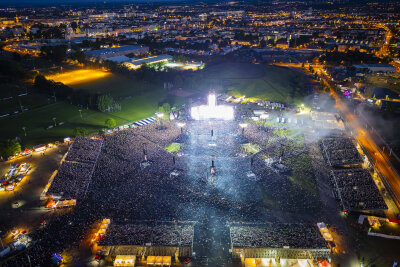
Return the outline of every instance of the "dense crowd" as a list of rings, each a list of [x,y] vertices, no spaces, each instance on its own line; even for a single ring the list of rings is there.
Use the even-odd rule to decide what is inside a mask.
[[[90,182],[90,180],[93,170],[93,165],[84,163],[76,163],[64,161],[60,167],[47,193],[49,195],[60,196],[64,198],[71,198],[76,199],[81,198],[84,194],[86,189]]]
[[[336,137],[334,138],[326,138],[322,140],[321,146],[323,150],[325,158],[331,166],[357,165],[362,164],[362,159],[360,156],[351,139],[346,137]]]
[[[266,224],[262,225],[254,224],[233,224],[230,228],[231,238],[233,247],[242,247],[249,248],[247,247],[262,248],[281,248],[285,247],[311,249],[326,248],[326,243],[318,231],[316,226],[305,224],[273,224]]]
[[[266,198],[270,208],[286,211],[300,213],[308,213],[319,209],[319,195],[317,190],[310,190],[315,182],[312,164],[308,161],[304,161],[296,160],[299,158],[308,157],[308,150],[304,143],[294,142],[291,137],[271,138],[273,131],[267,128],[261,127],[256,123],[249,123],[245,131],[245,135],[246,139],[259,145],[263,150],[251,156],[252,170],[258,179],[257,187],[261,187]],[[294,171],[297,175],[301,172],[303,174],[302,181],[306,181],[311,184],[306,190],[298,183],[294,182]],[[273,165],[280,167],[278,172]],[[281,160],[282,167],[278,166]]]
[[[99,139],[93,139],[81,137],[77,137],[76,139],[69,149],[65,161],[63,161],[48,191],[47,195],[60,196],[64,198],[80,199],[84,197],[91,180],[92,175],[96,165],[97,160],[101,151],[103,140]]]
[[[102,139],[93,139],[82,137],[76,137],[76,138],[73,143],[69,149],[68,153],[65,160],[67,161],[78,162],[82,162],[95,163],[100,153],[103,141]]]
[[[162,146],[166,146],[176,139],[181,135],[181,130],[178,125],[177,121],[164,121],[162,129],[160,129],[160,125],[158,123],[154,123],[146,126],[135,129],[135,133],[153,142]],[[185,126],[181,126],[183,127],[183,131],[185,130]]]
[[[194,231],[193,224],[187,223],[160,223],[155,225],[150,223],[134,224],[122,223],[124,224],[116,224],[112,223],[108,229],[104,238],[100,241],[99,245],[133,245],[144,246],[149,243],[155,246],[192,246]]]
[[[333,181],[336,190],[344,208],[350,210],[364,210],[387,209],[387,206],[381,195],[370,174],[367,169],[346,169],[342,170],[335,170],[331,171],[331,178]]]
[[[179,237],[184,244],[192,243],[193,230],[184,228],[179,232],[156,222],[165,221],[200,221],[208,226],[209,218],[216,216],[221,221],[251,221],[258,222],[268,220],[274,221],[281,220],[288,221],[297,220],[297,213],[309,211],[318,204],[314,195],[301,189],[291,182],[289,176],[279,175],[266,170],[264,158],[257,154],[252,162],[250,157],[238,156],[242,134],[237,122],[187,122],[184,132],[185,138],[180,138],[181,130],[173,123],[165,123],[166,129],[159,129],[156,124],[138,129],[129,129],[115,132],[104,136],[93,174],[86,180],[89,171],[83,167],[97,157],[72,154],[59,169],[59,179],[55,179],[53,191],[81,188],[68,182],[68,175],[88,182],[88,191],[72,212],[52,219],[47,229],[34,234],[34,240],[39,240],[32,250],[34,264],[44,266],[54,252],[60,252],[68,245],[75,244],[84,238],[94,221],[100,218],[109,218],[114,222],[131,222],[141,220],[150,220],[157,225],[150,227],[127,225],[128,229],[113,230],[111,226],[104,240],[127,242],[131,239],[141,244],[149,242],[156,244],[174,245]],[[182,155],[173,154],[165,150],[165,145],[178,139],[184,140]],[[289,210],[295,212],[294,216],[271,212],[271,208]],[[209,174],[213,159],[216,169],[215,178]],[[256,136],[262,129],[256,128],[245,129]],[[307,172],[312,177],[311,165],[306,164]],[[207,226],[205,231],[204,240],[209,240]],[[264,205],[274,200],[274,207]],[[257,179],[246,174],[253,171]],[[93,143],[95,151],[99,148]],[[299,231],[293,230],[294,235]]]

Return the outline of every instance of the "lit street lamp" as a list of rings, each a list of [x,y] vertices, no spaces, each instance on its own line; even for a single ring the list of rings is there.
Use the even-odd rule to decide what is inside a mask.
[[[186,124],[187,123],[179,122],[177,124],[179,128],[180,126],[181,132],[182,135],[183,133],[183,128]]]
[[[54,117],[52,118],[54,122],[54,126],[56,126],[56,117]]]
[[[160,112],[161,113],[156,113],[156,115],[159,119],[160,123],[160,128],[163,128],[163,121],[164,113]]]
[[[249,125],[246,123],[239,123],[239,125],[242,129],[242,135],[244,135],[244,132],[245,128]]]
[[[78,110],[80,114],[80,118],[82,119],[82,112],[81,114],[82,110],[80,109]]]
[[[265,120],[269,118],[269,114],[264,114],[266,113],[262,114],[261,113],[260,118],[261,120]]]

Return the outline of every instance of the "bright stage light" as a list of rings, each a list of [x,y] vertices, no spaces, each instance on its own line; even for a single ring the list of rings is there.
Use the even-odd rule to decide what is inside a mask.
[[[231,106],[219,105],[219,107],[216,103],[216,98],[215,94],[212,93],[208,95],[208,105],[204,105],[192,107],[191,110],[191,115],[193,119],[198,120],[216,119],[225,120],[232,120],[234,117],[234,112],[232,107]]]

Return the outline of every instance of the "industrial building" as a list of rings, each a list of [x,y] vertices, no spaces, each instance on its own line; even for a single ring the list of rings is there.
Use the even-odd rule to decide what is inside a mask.
[[[149,49],[149,48],[145,46],[141,46],[127,45],[128,46],[123,46],[119,47],[102,49],[89,51],[85,52],[86,57],[87,57],[92,60],[103,60],[119,56],[124,56],[130,54],[132,54],[136,56],[141,55],[148,53]]]

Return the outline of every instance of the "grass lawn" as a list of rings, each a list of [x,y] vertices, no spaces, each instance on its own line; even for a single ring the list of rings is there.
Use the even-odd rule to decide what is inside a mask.
[[[168,147],[167,145],[165,149],[169,152],[171,153],[175,153],[179,152],[180,148],[181,150],[181,145],[178,143],[172,143],[168,145]]]
[[[261,149],[260,145],[249,143],[242,145],[242,149],[243,149],[245,153],[249,154],[253,154],[258,153]]]
[[[109,94],[121,103],[122,110],[112,113],[102,113],[95,110],[83,110],[81,119],[78,107],[63,102],[47,105],[18,114],[0,119],[0,123],[7,129],[0,132],[0,139],[3,140],[18,137],[22,140],[23,146],[30,146],[51,141],[61,140],[67,136],[72,136],[75,127],[85,127],[89,133],[97,132],[104,127],[104,123],[107,118],[113,117],[119,125],[153,116],[159,105],[168,102],[173,106],[179,106],[185,103],[186,99],[169,95],[163,88],[158,88],[155,84],[142,81],[136,81],[123,76],[110,73],[104,77],[83,80],[69,85],[75,89],[83,89],[92,93]],[[225,63],[211,65],[203,70],[186,75],[196,76],[193,90],[199,92],[204,92],[215,88],[214,85],[223,85],[224,91],[228,91],[233,95],[244,95],[251,97],[283,102],[290,101],[294,102],[303,97],[302,87],[308,81],[305,77],[298,73],[286,68],[257,65],[246,63],[235,63],[227,62]],[[64,122],[63,126],[58,126],[51,129],[46,128],[54,124],[52,118],[56,117],[57,123]],[[248,153],[252,153],[258,149],[252,147]],[[22,127],[26,127],[27,136],[25,137]],[[29,100],[40,101],[35,96]],[[28,106],[33,104],[21,102]],[[43,99],[43,103],[49,99]]]
[[[0,140],[11,139],[17,137],[21,138],[23,146],[31,146],[52,141],[60,141],[67,136],[73,136],[73,132],[76,127],[83,127],[87,129],[89,133],[97,132],[105,127],[105,120],[110,117],[114,118],[119,126],[120,125],[143,119],[154,115],[159,104],[166,100],[168,96],[164,91],[160,90],[155,92],[148,91],[137,95],[134,97],[126,98],[120,102],[123,110],[111,113],[103,113],[95,110],[87,109],[82,109],[82,119],[80,116],[78,107],[64,102],[59,102],[34,109],[18,114],[0,119],[0,123],[8,129],[0,132]],[[62,126],[53,127],[51,130],[46,128],[54,124],[52,117],[56,119],[57,123],[64,122]],[[180,98],[174,97],[171,102],[180,103],[184,102]],[[25,137],[22,127],[26,127],[27,136]]]
[[[3,140],[18,137],[21,139],[24,146],[31,146],[51,141],[62,141],[63,138],[67,136],[72,136],[73,130],[77,127],[85,127],[90,132],[100,131],[104,126],[106,119],[110,117],[114,118],[119,125],[125,122],[124,120],[113,115],[91,110],[82,109],[82,119],[80,116],[78,107],[64,102],[58,102],[53,104],[48,105],[35,109],[27,111],[23,113],[0,119],[0,123],[4,126],[3,131],[0,131],[0,139]],[[53,118],[56,118],[57,123],[64,122],[63,125],[47,129],[49,126],[54,125]],[[22,127],[26,127],[27,136],[25,137]]]
[[[115,98],[119,98],[128,96],[135,95],[135,93],[144,89],[152,89],[148,83],[140,81],[136,81],[123,76],[110,73],[109,75],[103,78],[93,80],[85,81],[78,83],[70,85],[69,86],[75,89],[81,89],[86,90],[91,93],[109,94]]]
[[[205,69],[203,74],[207,79],[209,84],[213,82],[217,85],[220,85],[232,95],[238,97],[245,95],[246,97],[262,99],[272,101],[284,102],[297,104],[303,102],[303,98],[310,92],[305,88],[309,81],[307,77],[293,70],[287,68],[274,66],[258,65],[247,63],[221,63]]]

